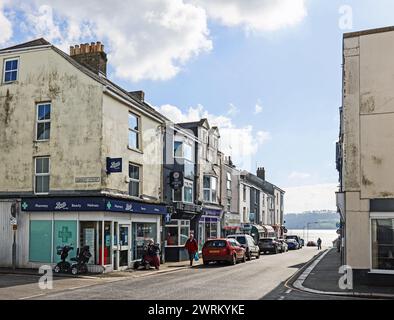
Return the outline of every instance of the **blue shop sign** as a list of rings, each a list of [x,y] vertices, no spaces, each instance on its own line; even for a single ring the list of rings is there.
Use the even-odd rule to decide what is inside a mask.
[[[167,215],[167,207],[163,205],[158,205],[139,203],[138,202],[114,199],[110,199],[101,197],[95,198],[23,198],[21,205],[22,211],[36,212],[45,211],[62,211],[66,212],[85,211],[98,211],[121,212],[127,213],[150,214],[154,214]]]
[[[106,169],[107,173],[121,173],[122,171],[122,158],[113,158],[107,157],[106,160]]]
[[[209,209],[203,208],[203,214],[208,216],[219,217],[220,217],[220,216],[222,212],[222,210]]]

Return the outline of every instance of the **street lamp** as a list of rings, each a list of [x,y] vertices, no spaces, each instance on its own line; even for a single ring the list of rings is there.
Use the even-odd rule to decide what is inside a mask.
[[[313,224],[317,224],[320,222],[310,222],[308,223],[307,224],[307,244],[309,240],[309,225]]]

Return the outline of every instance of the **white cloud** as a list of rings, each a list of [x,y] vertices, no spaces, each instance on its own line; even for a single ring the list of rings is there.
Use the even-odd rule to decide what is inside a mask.
[[[253,113],[257,114],[261,113],[263,110],[263,108],[260,102],[257,102],[255,106],[255,112]]]
[[[5,6],[5,5],[9,2],[4,0],[0,0],[0,44],[3,44],[7,42],[12,36],[13,31],[12,30],[12,25],[10,21],[5,14],[4,10]]]
[[[227,114],[230,116],[233,116],[239,113],[239,110],[237,106],[236,106],[232,103],[229,104],[229,109]]]
[[[55,0],[49,2],[45,0],[32,0],[28,2],[20,0],[15,0],[10,7],[25,12],[27,18],[24,22],[30,30],[31,36],[41,37],[45,36],[65,50],[71,45],[98,40],[104,43],[111,63],[114,67],[116,76],[129,80],[136,81],[146,79],[165,80],[175,76],[187,61],[203,52],[211,51],[212,46],[207,25],[207,17],[204,9],[182,0],[140,0],[126,1],[122,0],[102,1],[98,2],[93,0],[71,0],[67,1]]]
[[[295,179],[297,180],[302,179],[306,179],[311,177],[312,176],[308,173],[294,171],[289,175],[289,179]]]
[[[305,211],[314,210],[336,210],[336,205],[335,192],[339,190],[337,184],[318,184],[314,185],[295,187],[283,188],[286,192],[285,197],[285,213],[300,213]]]
[[[301,22],[307,16],[306,4],[306,0],[224,0],[190,0],[194,3],[196,3],[206,8],[208,15],[213,19],[226,26],[231,27],[241,26],[247,31],[253,31],[257,32],[272,31],[293,26]]]
[[[235,164],[239,167],[250,171],[255,166],[252,162],[252,156],[256,154],[259,148],[272,138],[269,132],[261,131],[255,132],[254,128],[250,125],[241,127],[236,126],[229,117],[221,115],[215,115],[210,113],[201,105],[194,107],[190,107],[185,113],[177,107],[169,104],[155,108],[162,113],[175,123],[184,122],[197,121],[203,118],[207,118],[211,126],[218,126],[221,136],[220,149],[227,156],[231,156]]]

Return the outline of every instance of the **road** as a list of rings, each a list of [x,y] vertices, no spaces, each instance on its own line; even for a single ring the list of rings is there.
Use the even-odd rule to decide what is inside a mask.
[[[120,281],[96,284],[77,289],[53,292],[48,292],[44,295],[31,298],[38,299],[76,299],[80,300],[93,299],[135,299],[142,300],[146,299],[173,300],[254,300],[261,299],[272,291],[277,289],[306,263],[318,253],[317,248],[302,248],[304,249],[276,255],[263,255],[260,259],[238,264],[234,266],[221,265],[201,266],[180,270],[176,272],[153,275],[147,277],[127,279]]]

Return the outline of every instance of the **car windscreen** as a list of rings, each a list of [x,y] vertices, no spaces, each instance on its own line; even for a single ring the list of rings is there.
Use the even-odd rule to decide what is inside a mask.
[[[222,240],[216,240],[212,241],[208,241],[205,245],[206,247],[210,247],[210,248],[214,247],[217,248],[221,248],[226,247],[226,241]]]
[[[261,239],[260,242],[263,243],[270,243],[274,241],[271,239]]]
[[[241,244],[246,244],[246,238],[244,237],[237,237],[236,240]]]
[[[297,241],[298,237],[296,236],[287,236],[286,239],[292,239]]]

